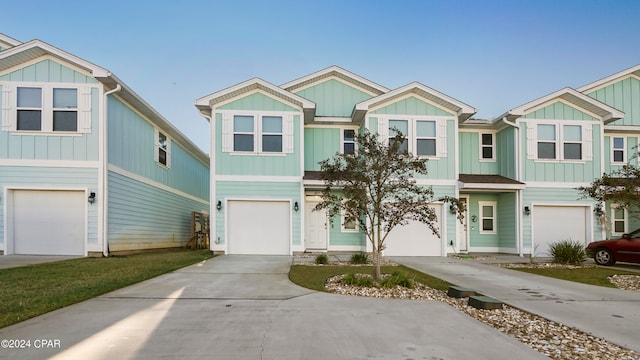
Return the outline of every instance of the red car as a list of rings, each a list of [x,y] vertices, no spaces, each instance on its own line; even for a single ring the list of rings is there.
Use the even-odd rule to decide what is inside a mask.
[[[615,239],[591,242],[586,249],[588,254],[593,257],[596,263],[600,265],[605,265],[609,266],[615,264],[616,261],[640,263],[640,229],[639,229],[627,234],[623,234],[620,239]]]

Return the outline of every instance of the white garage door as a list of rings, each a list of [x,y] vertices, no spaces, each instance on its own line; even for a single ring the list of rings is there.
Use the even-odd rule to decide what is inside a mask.
[[[228,254],[235,254],[290,255],[290,201],[228,201]]]
[[[589,212],[587,207],[575,206],[534,206],[532,210],[533,222],[533,244],[535,252],[535,256],[546,257],[550,256],[549,247],[550,244],[564,240],[576,241],[586,245],[588,240],[587,217]]]
[[[404,226],[396,226],[391,232],[385,242],[384,256],[442,256],[442,246],[443,240],[433,234],[427,225],[419,222],[412,222]],[[441,219],[442,213],[442,205],[434,205],[438,219]],[[440,221],[438,221],[437,226],[442,234]]]
[[[63,191],[13,190],[13,217],[14,253],[19,254],[46,255],[85,255],[85,230],[86,226],[85,205],[85,191]]]

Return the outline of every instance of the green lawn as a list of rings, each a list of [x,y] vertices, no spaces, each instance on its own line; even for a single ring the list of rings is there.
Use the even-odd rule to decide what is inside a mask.
[[[0,327],[4,327],[53,310],[95,297],[100,295],[204,260],[213,256],[209,250],[173,250],[169,251],[153,252],[127,256],[117,256],[105,258],[83,258],[0,270]]]
[[[327,279],[336,275],[352,273],[356,273],[373,274],[373,266],[319,266],[297,265],[292,265],[290,271],[289,276],[290,280],[300,286],[319,291],[325,291],[324,284]],[[442,280],[403,266],[383,266],[381,269],[382,273],[393,273],[396,271],[404,272],[409,277],[434,289],[447,290],[450,284]]]
[[[616,288],[616,286],[608,281],[607,278],[615,274],[624,275],[638,275],[638,273],[604,268],[596,267],[588,267],[584,268],[567,269],[555,268],[511,268],[515,270],[540,275],[564,280],[593,285]]]

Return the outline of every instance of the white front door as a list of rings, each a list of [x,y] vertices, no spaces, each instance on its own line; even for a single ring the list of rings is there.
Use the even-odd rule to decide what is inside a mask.
[[[320,250],[327,250],[328,226],[328,218],[326,210],[313,211],[318,202],[306,201],[305,204],[305,249]]]
[[[461,224],[458,220],[458,230],[457,243],[458,251],[463,252],[468,252],[468,198],[461,196],[459,200],[464,205],[465,209],[463,215],[464,217]]]

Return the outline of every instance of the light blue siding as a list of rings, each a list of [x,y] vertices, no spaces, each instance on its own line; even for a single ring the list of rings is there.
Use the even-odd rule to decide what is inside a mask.
[[[218,175],[250,175],[273,176],[302,176],[301,161],[301,144],[300,133],[301,119],[299,115],[294,115],[294,152],[284,154],[235,154],[228,152],[222,152],[222,119],[221,114],[216,114],[215,121],[215,129],[216,153],[217,158],[215,173]]]
[[[144,249],[174,247],[184,246],[189,241],[191,234],[191,221],[192,211],[209,211],[209,204],[201,201],[197,201],[132,179],[110,171],[108,175],[109,200],[108,205],[108,225],[109,251],[116,251],[134,249]]]
[[[547,182],[591,182],[595,178],[600,176],[601,165],[603,160],[600,156],[601,150],[600,135],[601,125],[593,124],[593,137],[592,148],[593,160],[589,161],[569,161],[565,160],[559,161],[544,161],[528,159],[526,154],[527,144],[526,127],[530,125],[523,123],[521,140],[523,145],[522,148],[524,149],[522,157],[523,163],[523,177],[524,181]],[[558,144],[562,144],[561,140]]]
[[[338,152],[340,152],[341,134],[341,130],[337,128],[305,128],[304,131],[305,162],[304,171],[319,171],[320,167],[319,162],[323,160],[331,158]]]
[[[8,187],[15,187],[19,188],[32,187],[40,189],[59,189],[63,188],[86,189],[89,191],[97,191],[98,183],[98,170],[95,168],[70,168],[17,166],[17,167],[4,166],[0,170],[0,189],[4,189]],[[96,204],[88,206],[88,244],[97,244],[98,240],[98,232],[97,228],[98,220],[98,210],[99,204],[95,203]],[[0,219],[2,219],[6,216],[5,201],[0,201]],[[4,243],[4,227],[5,221],[0,221],[0,243]]]
[[[24,67],[0,76],[0,81],[14,81],[37,82],[50,82],[71,83],[96,84],[99,82],[94,78],[74,70],[61,63],[56,62],[52,60],[47,59]]]
[[[515,142],[516,132],[513,127],[509,127],[502,130],[496,134],[496,153],[499,169],[498,174],[515,180],[518,176],[516,168],[516,153]],[[467,155],[460,153],[461,158]]]
[[[401,114],[405,115],[418,116],[422,115],[427,116],[455,116],[455,114],[444,110],[413,96],[408,98],[395,102],[371,112],[370,114]]]
[[[109,130],[108,143],[108,159],[109,163],[125,170],[200,198],[209,199],[209,168],[190,154],[176,142],[172,141],[170,147],[171,167],[167,168],[156,161],[155,156],[155,127],[140,116],[120,101],[110,96],[108,102],[108,126]]]
[[[559,101],[554,103],[532,112],[522,117],[525,119],[538,119],[561,120],[599,120],[586,113]]]
[[[301,184],[296,182],[241,182],[219,181],[216,184],[216,198],[211,200],[214,204],[218,201],[225,203],[226,199],[249,199],[253,200],[257,199],[270,200],[289,200],[293,203],[298,202],[302,208],[302,202],[300,198]],[[211,235],[212,241],[218,241],[219,244],[225,244],[225,208],[219,211],[215,210],[215,214],[212,214],[212,222],[216,221],[216,233]],[[301,244],[301,215],[302,209],[296,212],[292,210],[292,244],[295,246]]]
[[[633,77],[628,77],[612,84],[587,94],[587,95],[596,99],[625,113],[624,117],[611,123],[611,125],[625,125],[640,126],[640,80]]]
[[[481,132],[460,132],[459,135],[460,173],[465,174],[498,174],[498,164],[496,160],[480,160],[480,136]],[[497,158],[498,154],[493,155]]]
[[[296,111],[300,110],[282,102],[276,100],[262,93],[254,93],[252,94],[226,104],[219,107],[220,110],[235,110],[268,111]]]
[[[350,117],[355,104],[373,98],[369,94],[335,79],[330,79],[299,91],[294,93],[313,102],[316,104],[316,116],[337,117]]]
[[[61,160],[98,161],[99,141],[99,93],[96,87],[91,90],[91,122],[92,128],[90,133],[79,133],[71,135],[66,134],[62,135],[53,133],[41,134],[16,133],[5,131],[0,131],[0,158],[16,159]]]
[[[622,137],[618,135],[605,135],[604,140],[604,157],[605,173],[609,173],[613,171],[616,171],[621,169],[623,165],[621,164],[613,164],[611,158],[612,154],[612,150],[611,137]],[[638,158],[637,154],[638,138],[635,136],[624,136],[626,139],[626,144],[625,151],[626,159],[628,163],[634,165],[638,165]]]

